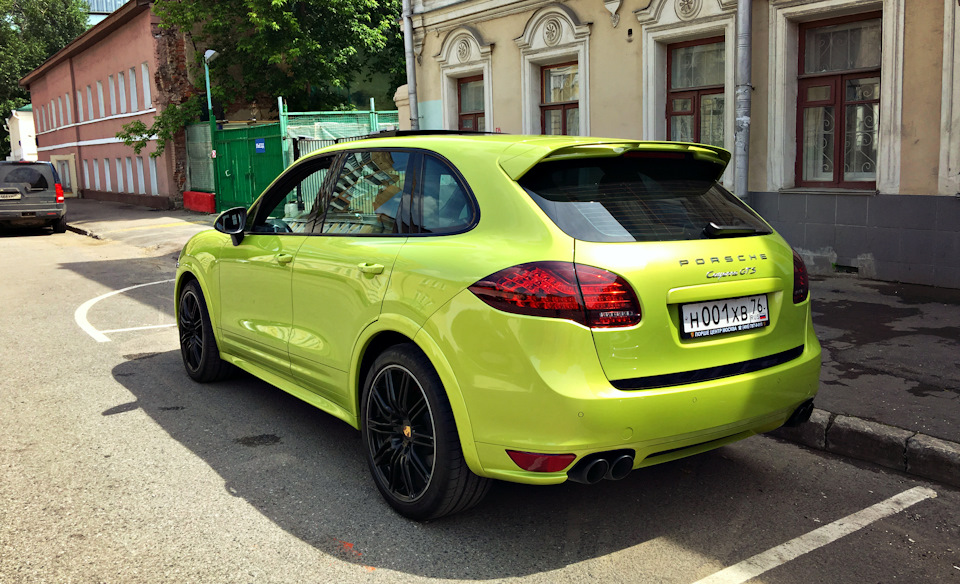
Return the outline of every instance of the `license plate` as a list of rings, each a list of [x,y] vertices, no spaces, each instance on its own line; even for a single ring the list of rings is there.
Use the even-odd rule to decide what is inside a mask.
[[[19,200],[21,197],[20,193],[0,193],[0,200]]]
[[[699,338],[766,327],[770,324],[766,294],[752,296],[680,305],[681,323],[681,338]]]

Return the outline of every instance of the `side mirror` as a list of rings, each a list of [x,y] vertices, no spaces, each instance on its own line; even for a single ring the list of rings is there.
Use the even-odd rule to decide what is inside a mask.
[[[225,211],[217,218],[214,224],[215,230],[231,236],[233,245],[238,245],[242,242],[244,235],[244,229],[247,218],[247,210],[242,207],[236,207]]]

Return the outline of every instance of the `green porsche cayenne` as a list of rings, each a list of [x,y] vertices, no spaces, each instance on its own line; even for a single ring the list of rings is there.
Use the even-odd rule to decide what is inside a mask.
[[[807,273],[802,260],[767,223],[717,182],[729,160],[728,151],[704,145],[574,137],[401,133],[328,147],[291,165],[249,209],[230,209],[217,218],[216,229],[193,236],[180,253],[176,283],[176,307],[185,371],[198,382],[222,379],[236,366],[359,428],[373,481],[388,503],[405,517],[423,521],[463,510],[480,502],[493,479],[543,485],[621,479],[632,470],[698,453],[809,418],[820,372],[820,347],[812,326]]]

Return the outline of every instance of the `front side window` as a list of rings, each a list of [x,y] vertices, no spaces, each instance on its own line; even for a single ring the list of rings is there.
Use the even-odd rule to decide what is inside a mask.
[[[468,131],[485,131],[484,98],[483,76],[463,78],[458,80],[458,129]]]
[[[330,155],[311,159],[292,170],[287,179],[281,181],[263,198],[259,208],[251,214],[247,229],[254,233],[319,233],[324,209],[328,199],[323,196],[323,188],[334,157]]]
[[[725,45],[723,36],[695,41],[674,44],[668,46],[668,78],[667,115],[669,140],[674,141],[703,143],[722,147],[724,143],[724,108]]]
[[[579,135],[579,74],[577,62],[568,63],[541,68],[541,133],[547,135]]]
[[[810,23],[801,26],[797,134],[798,146],[797,173],[799,186],[859,188],[874,188],[876,181],[876,162],[878,158],[881,46],[881,18],[876,14],[860,20],[840,19],[827,23]]]
[[[384,235],[401,233],[400,209],[404,193],[410,193],[408,172],[411,156],[409,152],[387,151],[357,151],[346,154],[327,206],[322,228],[323,234],[364,235]]]

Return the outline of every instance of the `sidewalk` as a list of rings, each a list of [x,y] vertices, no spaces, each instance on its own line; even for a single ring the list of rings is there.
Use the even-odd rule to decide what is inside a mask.
[[[811,447],[877,464],[928,479],[960,487],[960,290],[863,280],[851,275],[811,278],[814,324],[823,348],[823,370],[814,413],[809,422],[797,428],[782,428],[774,432],[775,436]],[[192,234],[211,227],[216,216],[182,210],[160,211],[138,206],[72,198],[66,203],[69,230],[97,238],[115,240],[164,253],[176,253]]]

